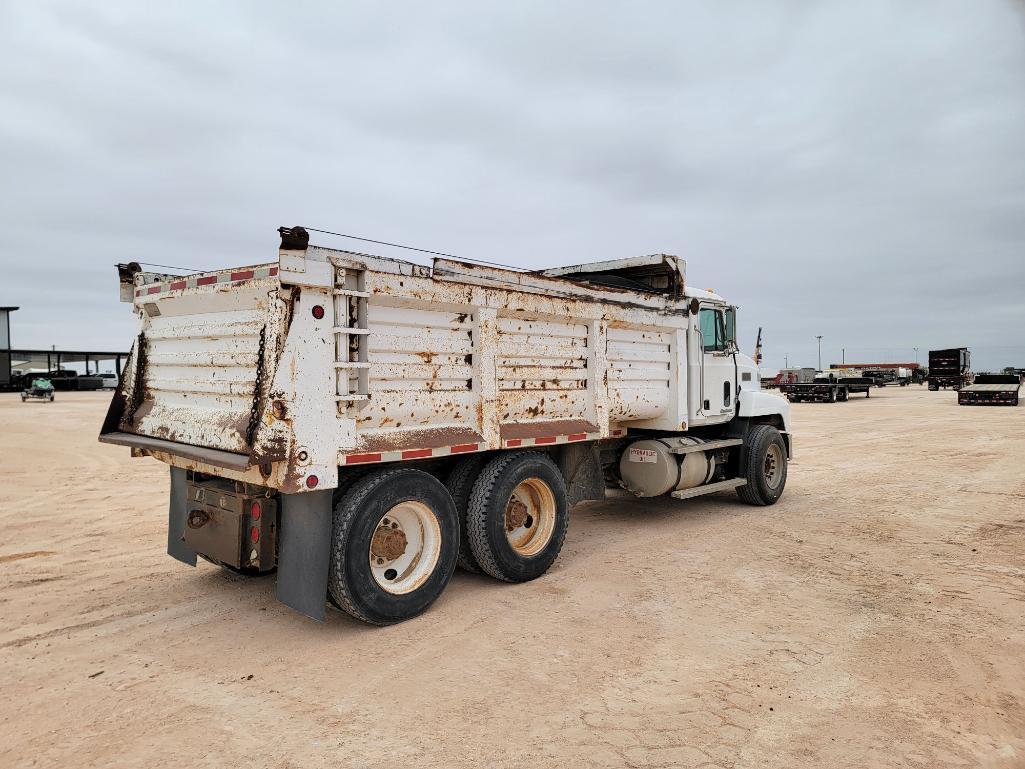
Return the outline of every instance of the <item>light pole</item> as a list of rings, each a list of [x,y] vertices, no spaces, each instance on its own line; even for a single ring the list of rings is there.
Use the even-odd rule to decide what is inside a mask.
[[[817,335],[816,337],[818,341],[818,371],[822,371],[821,362],[821,343],[822,335]]]
[[[916,366],[918,363],[918,352],[919,348],[918,347],[914,347],[915,355],[915,360]]]

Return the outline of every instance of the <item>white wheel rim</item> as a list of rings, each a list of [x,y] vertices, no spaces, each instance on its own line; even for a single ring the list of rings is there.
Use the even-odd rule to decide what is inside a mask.
[[[442,540],[440,525],[433,511],[423,503],[415,501],[405,501],[390,509],[379,521],[369,546],[369,560],[372,575],[377,585],[387,592],[396,595],[408,593],[418,588],[433,573],[439,560]]]
[[[512,494],[506,509],[504,525],[505,534],[510,545],[517,554],[527,557],[536,555],[546,547],[551,539],[555,529],[556,507],[555,496],[548,484],[537,478],[528,478],[517,485]]]
[[[782,450],[777,443],[771,443],[767,450],[763,469],[766,485],[771,489],[776,489],[782,480],[783,468],[785,461]]]

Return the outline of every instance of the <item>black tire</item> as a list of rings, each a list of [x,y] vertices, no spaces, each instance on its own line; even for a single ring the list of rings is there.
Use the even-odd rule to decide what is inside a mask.
[[[828,398],[828,402],[833,403],[837,402],[837,390],[834,388],[830,388]]]
[[[848,401],[849,397],[849,392],[846,388],[839,390],[839,399],[842,403]]]
[[[347,468],[339,473],[338,485],[334,490],[332,494],[332,507],[335,508],[350,488],[359,480],[371,474],[376,473],[381,471],[381,466],[369,465],[362,467],[358,466],[351,468]]]
[[[459,520],[459,531],[460,537],[457,564],[460,568],[473,573],[480,573],[481,570],[474,557],[470,547],[467,526],[467,508],[472,489],[484,466],[486,458],[479,454],[459,458],[446,481],[446,486],[454,502]]]
[[[386,625],[409,619],[425,611],[441,594],[454,572],[458,547],[458,519],[452,499],[445,487],[432,475],[416,469],[397,468],[377,471],[354,482],[335,506],[328,590],[330,598],[340,609],[369,624]],[[427,507],[440,527],[440,548],[434,568],[419,585],[407,592],[399,594],[389,592],[380,586],[372,573],[369,558],[371,543],[382,519],[397,505],[406,501],[418,502]]]
[[[778,430],[770,425],[754,425],[749,432],[742,447],[747,484],[737,488],[737,495],[744,503],[761,506],[772,505],[781,497],[786,484],[787,470],[786,446]],[[774,487],[770,486],[767,480],[766,459],[771,446],[777,446],[782,459],[780,466],[781,476]]]
[[[498,455],[485,466],[473,487],[467,508],[468,538],[472,554],[482,571],[495,578],[509,582],[525,582],[542,576],[555,561],[563,545],[568,525],[568,508],[565,482],[557,466],[547,455],[537,452],[527,451]],[[537,542],[539,550],[525,554],[516,550],[506,536],[506,515],[514,490],[524,481],[539,482],[551,492],[553,505],[549,522],[550,534]],[[537,536],[541,536],[543,530],[537,529]]]

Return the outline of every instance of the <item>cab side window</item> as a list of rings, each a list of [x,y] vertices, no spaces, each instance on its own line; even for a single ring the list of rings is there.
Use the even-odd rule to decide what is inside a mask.
[[[704,351],[708,352],[715,351],[722,351],[726,349],[726,337],[722,312],[715,309],[709,308],[702,308],[699,312],[699,320],[703,341]]]

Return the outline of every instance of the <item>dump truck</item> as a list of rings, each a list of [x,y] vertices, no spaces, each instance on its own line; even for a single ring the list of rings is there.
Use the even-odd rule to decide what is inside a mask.
[[[980,373],[975,376],[973,384],[961,388],[958,393],[958,405],[1018,406],[1019,401],[1019,394],[1022,383],[1022,376],[1015,373]]]
[[[545,575],[562,549],[571,505],[613,494],[633,498],[689,498],[729,490],[751,505],[772,505],[782,496],[793,446],[788,403],[760,389],[757,366],[737,349],[737,308],[715,293],[686,286],[686,261],[663,254],[534,271],[436,257],[430,265],[312,245],[304,228],[281,228],[276,262],[183,276],[146,272],[136,263],[118,265],[122,294],[140,320],[138,334],[98,438],[170,465],[167,553],[189,565],[203,559],[241,573],[276,572],[276,595],[282,602],[316,619],[324,619],[327,600],[360,620],[380,626],[408,619],[429,608],[458,566],[508,582],[524,582]]]
[[[972,375],[970,369],[970,351],[966,347],[939,350],[933,350],[929,352],[929,365],[928,388],[933,391],[949,387],[958,390],[972,383]]]

